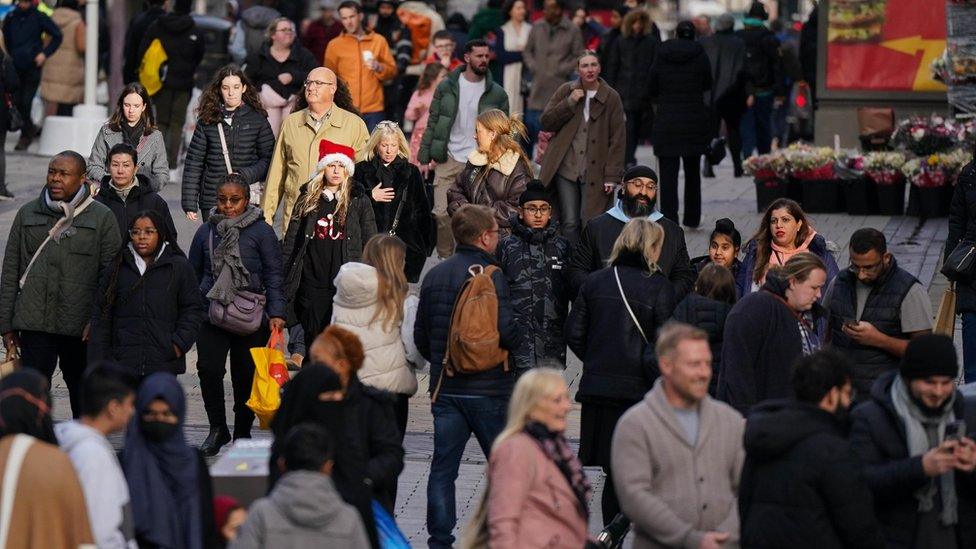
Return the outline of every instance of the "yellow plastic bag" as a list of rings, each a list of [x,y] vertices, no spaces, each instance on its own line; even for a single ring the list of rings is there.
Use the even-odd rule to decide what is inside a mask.
[[[280,330],[273,330],[266,347],[254,348],[250,350],[255,366],[255,370],[250,397],[246,404],[255,414],[259,420],[261,429],[269,429],[271,421],[280,405],[280,389],[289,380],[289,376],[284,357],[283,346],[284,339],[283,334]]]
[[[157,38],[152,41],[144,54],[138,73],[139,80],[146,89],[150,96],[155,95],[162,87],[165,78],[168,55],[163,46],[161,41]]]

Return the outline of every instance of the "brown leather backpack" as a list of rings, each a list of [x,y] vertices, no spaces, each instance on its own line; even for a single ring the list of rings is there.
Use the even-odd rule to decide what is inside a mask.
[[[500,335],[498,329],[498,298],[491,274],[501,269],[494,265],[472,265],[468,270],[472,276],[463,283],[454,305],[451,320],[442,370],[432,400],[436,400],[444,375],[471,374],[492,370],[502,362],[506,373],[508,369],[508,351],[500,347]]]

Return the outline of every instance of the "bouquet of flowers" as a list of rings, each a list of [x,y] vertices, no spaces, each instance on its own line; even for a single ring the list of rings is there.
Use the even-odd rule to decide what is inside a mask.
[[[834,165],[834,171],[836,178],[844,180],[855,180],[861,178],[864,174],[864,158],[857,150],[842,150],[836,155],[836,159]]]
[[[892,137],[892,142],[901,149],[910,151],[920,157],[947,151],[955,145],[958,131],[953,122],[937,115],[929,117],[914,117],[901,121],[896,128]]]
[[[755,155],[750,157],[744,161],[743,166],[744,171],[755,179],[761,181],[772,179],[780,178],[782,173],[782,160],[777,153],[769,153],[771,154]]]
[[[894,152],[869,152],[863,158],[864,169],[867,176],[878,185],[894,185],[900,183],[904,180],[904,175],[901,170],[906,161],[904,153],[896,151]]]
[[[961,148],[942,154],[937,153],[913,159],[906,161],[902,167],[902,171],[912,184],[921,188],[942,187],[948,185],[954,185],[960,171],[968,160],[968,156]]]
[[[786,159],[790,175],[799,180],[824,180],[835,179],[835,173],[834,169],[835,157],[833,149],[826,147],[815,147],[800,143],[793,143],[782,153]]]

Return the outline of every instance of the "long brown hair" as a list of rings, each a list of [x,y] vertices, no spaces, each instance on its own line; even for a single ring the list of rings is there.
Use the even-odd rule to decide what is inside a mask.
[[[229,64],[218,70],[202,94],[197,112],[199,121],[207,125],[216,125],[223,117],[221,107],[223,103],[221,92],[221,86],[223,79],[233,76],[237,76],[245,88],[242,98],[243,102],[247,104],[262,115],[268,116],[261,102],[256,88],[241,69],[235,64]]]
[[[782,198],[774,201],[765,210],[758,229],[752,238],[756,245],[756,257],[753,275],[753,281],[759,283],[765,275],[772,252],[772,237],[770,229],[770,219],[774,211],[780,209],[786,209],[792,217],[801,223],[794,245],[798,247],[803,244],[809,236],[812,228],[807,217],[798,203],[790,199]]]
[[[108,123],[108,127],[113,131],[118,132],[122,131],[122,124],[127,122],[124,117],[123,108],[124,100],[128,95],[135,94],[140,96],[144,102],[145,108],[141,116],[141,121],[144,126],[143,134],[147,136],[156,130],[156,124],[154,110],[150,95],[143,85],[137,82],[133,82],[126,85],[121,92],[117,100],[117,106]]]
[[[520,119],[514,116],[510,117],[499,109],[490,109],[478,115],[476,122],[486,129],[497,133],[496,137],[486,155],[490,164],[497,161],[506,151],[512,151],[517,153],[528,173],[532,173],[531,164],[520,143],[519,138],[526,139],[526,127]]]
[[[363,251],[363,262],[375,268],[377,272],[378,281],[377,298],[377,309],[370,323],[379,320],[382,324],[383,330],[388,332],[400,325],[404,316],[404,302],[409,288],[404,271],[406,246],[402,240],[395,236],[380,233],[373,236],[366,244]]]
[[[710,262],[704,266],[698,276],[693,288],[694,293],[716,301],[732,304],[736,304],[737,296],[734,278],[731,272],[725,267]]]
[[[433,84],[441,73],[447,71],[448,69],[438,62],[426,64],[417,86],[417,91],[424,91],[432,87]]]

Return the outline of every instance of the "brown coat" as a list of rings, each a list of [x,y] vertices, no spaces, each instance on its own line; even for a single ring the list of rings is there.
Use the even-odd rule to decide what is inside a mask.
[[[62,7],[54,9],[51,18],[60,29],[64,38],[59,48],[43,65],[40,89],[40,95],[44,100],[58,103],[71,104],[81,103],[84,98],[84,57],[83,42],[79,43],[77,34],[83,31],[84,24],[80,12],[69,8]]]
[[[492,450],[489,462],[488,512],[487,517],[490,545],[494,549],[539,548],[582,548],[587,542],[587,521],[578,510],[577,498],[565,476],[531,436],[523,432],[511,436]]]
[[[590,139],[586,156],[589,161],[586,171],[583,194],[582,219],[584,223],[609,209],[613,195],[604,192],[603,187],[604,182],[619,183],[624,173],[625,123],[623,106],[619,94],[600,78],[597,94],[591,102],[588,134]],[[565,156],[570,153],[574,137],[583,119],[584,99],[574,103],[569,97],[572,90],[582,87],[578,79],[561,85],[550,99],[541,117],[541,127],[543,131],[556,132],[550,141],[543,160],[540,179],[547,187],[551,185]]]
[[[25,454],[17,481],[10,518],[10,528],[4,549],[66,549],[95,548],[83,491],[71,461],[58,447],[37,440],[25,435],[9,435],[0,439],[0,472],[5,471],[13,442],[18,437],[27,437],[32,442]],[[2,490],[2,474],[0,474],[0,490]]]
[[[462,206],[469,203],[487,206],[493,210],[499,227],[508,231],[510,218],[517,213],[519,197],[525,189],[532,175],[519,153],[508,151],[501,156],[498,161],[488,165],[486,155],[475,150],[470,156],[463,170],[448,190],[448,212],[451,216]],[[484,170],[488,170],[487,178],[483,177]]]

